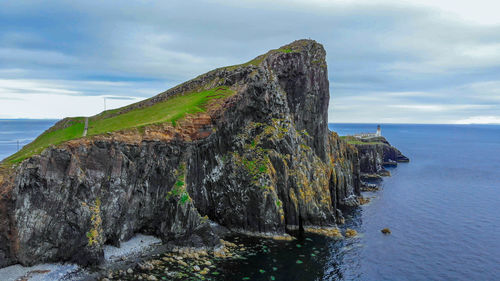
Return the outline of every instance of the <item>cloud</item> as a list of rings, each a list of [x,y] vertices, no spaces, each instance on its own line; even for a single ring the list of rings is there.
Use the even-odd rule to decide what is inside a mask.
[[[475,116],[464,119],[461,119],[456,121],[455,124],[500,124],[500,116]]]
[[[79,80],[38,80],[16,79],[0,79],[0,118],[27,118],[58,119],[70,116],[88,116],[96,114],[103,110],[104,98],[106,98],[106,109],[112,109],[127,105],[141,100],[150,96],[161,92],[164,87],[163,83],[143,82],[77,81]],[[121,93],[125,93],[129,95],[117,95]]]
[[[398,104],[396,105],[388,105],[391,107],[396,108],[413,110],[434,112],[451,111],[466,109],[483,109],[495,107],[492,105],[480,105],[460,104],[458,105],[440,104]]]
[[[163,3],[131,0],[126,2],[89,0],[81,2],[53,1],[5,1],[0,3],[0,62],[0,96],[5,97],[0,104],[0,114],[14,117],[53,116],[90,114],[99,110],[103,97],[125,103],[151,96],[214,68],[245,62],[266,51],[300,38],[313,38],[325,45],[331,85],[330,122],[374,122],[451,123],[457,120],[477,116],[495,116],[495,111],[500,109],[500,32],[500,19],[496,14],[495,3],[484,0],[470,2],[418,0],[277,0],[272,2],[260,0],[224,1],[169,1]],[[11,103],[5,103],[6,98],[20,98],[29,103],[35,103],[40,95],[52,102],[31,112],[23,110],[13,111]],[[62,99],[70,105],[60,113],[56,111]],[[89,110],[77,108],[80,100]]]
[[[2,100],[2,110],[0,118],[19,118],[52,119],[59,119],[70,116],[90,116],[98,113],[103,110],[103,97],[97,96],[74,96],[51,94],[24,94],[20,99],[5,99],[4,95],[0,93],[0,100]],[[141,100],[137,98],[135,99],[106,99],[106,109],[112,109],[124,106],[130,103]]]
[[[106,96],[102,98],[104,98],[114,100],[136,100],[139,98],[135,97],[131,97],[117,96]]]
[[[123,81],[119,82],[105,81],[81,80],[62,80],[40,79],[0,79],[0,93],[5,96],[18,97],[28,94],[46,94],[76,96],[93,96],[122,97],[126,98],[133,97],[147,97],[162,92],[165,87],[170,87],[175,86],[163,82],[145,81]]]

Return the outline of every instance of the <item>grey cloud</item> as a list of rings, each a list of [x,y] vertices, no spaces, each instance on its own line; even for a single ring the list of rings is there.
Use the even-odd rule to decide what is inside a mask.
[[[49,3],[43,1],[7,3],[0,4],[1,25],[7,30],[0,38],[0,57],[5,63],[0,66],[0,79],[16,79],[20,78],[58,80],[64,89],[87,95],[105,96],[146,97],[214,68],[244,62],[268,50],[300,38],[312,38],[324,44],[327,51],[332,94],[330,120],[369,122],[376,120],[397,122],[452,122],[468,114],[472,116],[499,115],[492,110],[498,109],[500,90],[500,53],[494,51],[500,44],[500,26],[478,25],[442,17],[439,12],[403,4],[381,5],[338,3],[317,7],[306,1],[241,1],[234,3],[219,1],[170,1],[161,3],[144,1],[108,2],[91,0],[82,2],[57,1]],[[456,106],[448,110],[422,113],[417,108],[437,108],[446,102]],[[496,108],[463,108],[463,106],[492,103]],[[51,10],[50,18],[41,15]],[[408,105],[397,109],[395,105]]]
[[[136,100],[136,97],[125,97],[111,96],[107,96],[104,98],[114,100]]]

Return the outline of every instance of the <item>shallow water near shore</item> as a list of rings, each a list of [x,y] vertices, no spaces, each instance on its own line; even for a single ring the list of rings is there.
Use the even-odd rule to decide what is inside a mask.
[[[373,197],[369,203],[349,212],[345,212],[346,224],[340,227],[358,230],[359,236],[339,241],[315,235],[307,235],[294,241],[279,241],[235,236],[227,239],[245,249],[238,252],[243,258],[215,260],[214,266],[204,278],[212,280],[372,280],[500,280],[500,215],[498,208],[500,197],[500,126],[473,125],[392,125],[382,125],[382,135],[411,159],[410,163],[401,164],[396,168],[390,169],[392,176],[383,179],[380,191],[364,194],[365,197]],[[24,145],[56,121],[24,120],[0,120],[0,159],[15,152],[17,139],[21,139]],[[341,135],[375,131],[376,124],[336,124],[329,127]],[[388,226],[393,234],[383,235],[379,230]],[[156,272],[157,279],[170,280],[161,272]]]

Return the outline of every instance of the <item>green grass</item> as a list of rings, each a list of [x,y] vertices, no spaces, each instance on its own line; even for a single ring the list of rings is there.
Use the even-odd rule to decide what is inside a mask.
[[[345,141],[349,144],[358,145],[371,145],[380,144],[383,142],[368,142],[362,141],[356,138],[357,137],[349,136],[340,136],[340,140],[341,139]]]
[[[160,102],[148,107],[135,109],[124,113],[116,115],[121,109],[109,110],[93,117],[89,118],[88,136],[96,135],[133,128],[143,131],[143,127],[147,125],[162,123],[167,122],[176,125],[177,121],[189,114],[193,114],[205,111],[208,104],[213,100],[231,96],[234,92],[224,85],[213,89],[176,95],[164,101]],[[70,140],[82,137],[84,128],[84,117],[72,118],[63,128],[52,128],[41,135],[31,143],[23,147],[20,151],[5,159],[2,163],[11,165],[19,163],[25,159],[42,152],[43,150],[52,145],[57,145]]]
[[[371,142],[355,141],[348,141],[346,142],[350,144],[363,145],[370,145],[381,144],[381,142]]]
[[[282,49],[278,49],[278,51],[285,53],[290,53],[294,51],[290,48],[284,48]]]
[[[171,198],[176,197],[180,195],[182,191],[182,187],[175,186],[167,193],[166,198],[168,201]]]
[[[189,201],[190,198],[188,193],[186,192],[185,192],[181,195],[180,200],[181,204],[185,204],[188,200]]]
[[[166,193],[166,200],[171,200],[169,199],[174,198],[183,205],[188,201],[192,199],[190,197],[186,189],[185,185],[186,175],[186,164],[181,162],[176,172],[176,177],[177,179],[174,185],[170,191]]]
[[[178,120],[183,118],[188,114],[192,114],[205,111],[205,106],[212,100],[229,96],[234,92],[225,87],[219,87],[214,89],[174,96],[165,101],[153,105],[149,107],[134,110],[108,118],[90,118],[89,125],[88,136],[97,135],[109,132],[117,131],[125,129],[159,123],[169,122],[175,125]]]

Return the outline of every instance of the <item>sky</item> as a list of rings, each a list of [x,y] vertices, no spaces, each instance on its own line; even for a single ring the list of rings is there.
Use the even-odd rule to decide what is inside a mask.
[[[56,119],[68,116],[90,116],[103,111],[105,97],[107,109],[123,106],[155,95],[178,84],[218,67],[243,63],[269,50],[274,49],[298,39],[309,38],[323,44],[327,52],[330,87],[329,123],[500,123],[500,2],[492,0],[313,0],[165,1],[134,0],[124,1],[35,1],[0,1],[0,118],[45,118]]]

